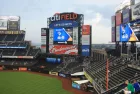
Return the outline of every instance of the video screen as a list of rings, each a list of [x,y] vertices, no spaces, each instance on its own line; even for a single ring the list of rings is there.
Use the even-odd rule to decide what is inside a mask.
[[[135,42],[140,41],[140,27],[138,26],[136,26],[132,24],[132,26],[129,22],[128,24],[122,25],[121,26],[120,31],[121,35],[120,36],[120,40],[123,42],[130,42],[134,41]]]
[[[60,44],[65,45],[72,45],[73,43],[73,28],[71,27],[67,27],[69,28],[55,28],[53,31],[53,44],[57,44],[55,45],[59,44],[62,45]]]

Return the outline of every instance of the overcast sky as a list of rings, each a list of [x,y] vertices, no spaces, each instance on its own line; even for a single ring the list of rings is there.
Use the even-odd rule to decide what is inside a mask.
[[[21,18],[21,29],[25,30],[26,27],[26,40],[30,40],[34,43],[41,43],[41,28],[47,26],[47,18],[53,15],[54,13],[59,12],[74,12],[82,14],[84,14],[85,18],[85,24],[89,24],[92,25],[92,34],[93,38],[92,39],[93,43],[109,43],[107,42],[111,41],[111,17],[114,13],[115,7],[123,1],[121,0],[0,0],[0,15],[6,15],[20,16]]]

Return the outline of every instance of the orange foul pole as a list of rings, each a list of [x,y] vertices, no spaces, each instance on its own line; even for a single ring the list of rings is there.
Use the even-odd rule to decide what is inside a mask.
[[[107,58],[106,67],[106,89],[108,92],[108,88],[109,78],[109,60]]]

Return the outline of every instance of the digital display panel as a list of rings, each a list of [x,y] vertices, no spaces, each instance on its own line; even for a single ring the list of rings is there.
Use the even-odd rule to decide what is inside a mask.
[[[129,24],[121,25],[120,32],[120,40],[123,42],[130,42],[134,41],[135,42],[139,42],[140,40],[140,27],[139,26],[135,26],[134,24],[127,23]]]
[[[54,39],[54,44],[64,44],[62,45],[66,44],[71,45],[73,44],[73,28],[56,28],[58,29],[54,29],[53,34],[53,38],[54,36],[53,41]]]

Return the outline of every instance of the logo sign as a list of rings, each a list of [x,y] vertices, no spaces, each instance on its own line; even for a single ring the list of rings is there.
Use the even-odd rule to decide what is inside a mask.
[[[82,28],[82,35],[90,35],[90,25],[83,25]]]
[[[115,42],[115,29],[116,28],[112,27],[112,42]]]
[[[54,38],[53,37],[54,40],[54,44],[64,44],[62,45],[67,44],[68,44],[72,45],[73,37],[73,28],[61,28],[59,29],[54,29],[54,34],[53,32],[54,36],[53,34]]]
[[[50,45],[49,48],[49,52],[55,54],[64,54],[73,55],[77,55],[78,53],[78,47],[75,45]]]
[[[124,10],[123,11],[123,23],[126,23],[130,21],[130,9],[128,8]]]
[[[117,13],[116,16],[116,26],[119,26],[122,22],[122,13]]]
[[[74,13],[60,13],[62,14],[57,14],[52,17],[51,17],[48,19],[52,22],[54,21],[67,20],[74,20],[78,18],[78,14]]]
[[[117,26],[116,29],[116,41],[120,41],[120,26]]]
[[[73,43],[74,45],[78,45],[78,27],[74,27],[73,30]]]
[[[111,19],[112,23],[112,27],[115,27],[115,18],[116,20],[115,16],[112,16]]]
[[[90,46],[88,45],[82,45],[82,56],[90,56]]]
[[[140,19],[140,3],[137,4],[132,6],[131,8],[132,20],[135,20]]]
[[[83,35],[82,38],[82,45],[90,45],[90,35]]]
[[[8,26],[8,30],[20,30],[19,26],[19,22],[17,21],[9,21]]]

